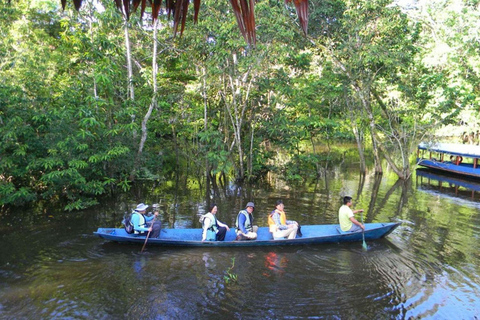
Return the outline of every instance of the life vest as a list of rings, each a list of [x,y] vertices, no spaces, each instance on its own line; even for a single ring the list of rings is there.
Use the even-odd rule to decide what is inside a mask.
[[[245,228],[247,231],[253,231],[253,227],[252,225],[253,221],[253,217],[244,209],[245,210],[241,210],[237,216],[236,221],[236,226],[237,232],[241,230],[239,226],[239,218],[242,213],[245,217],[246,218],[245,223]]]
[[[276,211],[280,216],[280,222],[282,225],[286,225],[286,215],[284,211],[281,211],[277,209],[276,209],[270,213],[268,217],[268,219],[269,231],[272,232],[272,233],[277,231],[277,226],[274,220],[273,219],[273,215]]]
[[[205,218],[209,218],[210,224],[207,228],[207,230],[210,230],[215,232],[216,234],[218,230],[218,226],[216,216],[209,212],[205,216]],[[202,220],[205,221],[205,220],[206,219]]]
[[[147,227],[146,220],[144,215],[138,212],[134,212],[135,215],[136,213],[139,217],[139,224],[137,224],[141,227]],[[139,231],[135,229],[135,225],[134,228],[134,233],[137,234],[141,234],[146,232],[144,231]]]

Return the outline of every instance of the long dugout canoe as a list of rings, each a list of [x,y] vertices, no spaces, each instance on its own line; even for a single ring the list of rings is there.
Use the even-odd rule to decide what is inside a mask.
[[[159,238],[148,238],[148,245],[188,247],[235,247],[258,246],[312,245],[313,244],[334,243],[362,241],[362,232],[342,232],[338,224],[330,225],[302,225],[301,230],[303,235],[294,239],[273,239],[268,227],[259,227],[256,240],[235,241],[236,235],[233,227],[227,233],[224,241],[201,241],[202,235],[202,229],[198,228],[194,229],[162,229]],[[144,244],[145,240],[145,236],[128,234],[123,228],[99,228],[94,234],[104,239],[120,243]],[[398,227],[402,223],[398,222],[390,223],[369,223],[365,224],[364,240],[376,240],[385,237]]]

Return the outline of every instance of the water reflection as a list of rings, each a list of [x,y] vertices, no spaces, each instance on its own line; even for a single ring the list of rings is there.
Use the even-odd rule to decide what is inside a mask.
[[[461,177],[441,174],[437,172],[425,169],[416,169],[416,183],[419,190],[435,195],[439,195],[447,197],[453,197],[458,199],[469,200],[480,204],[480,182],[475,180],[463,179]]]
[[[139,192],[106,202],[97,208],[78,213],[17,211],[14,215],[0,216],[1,225],[11,224],[16,227],[6,230],[0,236],[0,318],[76,318],[121,319],[125,318],[170,319],[280,319],[284,318],[381,319],[425,318],[440,319],[454,318],[473,319],[480,313],[480,248],[480,219],[477,206],[467,205],[457,197],[434,196],[425,192],[427,182],[405,183],[391,176],[362,175],[334,171],[329,173],[311,189],[277,190],[250,187],[248,191],[243,187],[225,193],[222,185],[213,193],[187,191],[180,188],[166,192]],[[336,223],[341,196],[349,193],[356,199],[357,207],[366,209],[365,219],[369,222],[400,220],[405,222],[386,239],[368,242],[369,250],[363,252],[361,243],[339,244],[295,247],[255,248],[164,248],[147,246],[145,253],[140,253],[141,246],[116,244],[96,238],[91,234],[97,227],[118,225],[126,209],[140,198],[147,203],[162,202],[162,224],[170,228],[199,227],[197,213],[207,206],[209,200],[219,205],[219,219],[233,225],[238,211],[251,199],[256,202],[255,219],[261,227],[267,224],[266,217],[277,199],[283,199],[288,209],[288,217],[303,224]],[[225,278],[228,272],[235,274],[239,280],[227,282]]]
[[[277,253],[273,251],[269,252],[265,255],[265,267],[267,270],[263,274],[264,276],[269,277],[273,274],[281,276],[285,273],[285,270],[288,265],[288,258],[283,254]]]

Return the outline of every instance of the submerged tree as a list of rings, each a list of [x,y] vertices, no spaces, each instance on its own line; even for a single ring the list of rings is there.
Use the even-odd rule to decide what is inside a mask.
[[[409,155],[423,134],[446,119],[451,122],[466,110],[478,110],[478,60],[475,55],[478,46],[472,27],[478,14],[478,6],[446,16],[439,14],[433,27],[423,28],[412,20],[386,1],[355,1],[327,0],[310,6],[310,39],[292,25],[295,15],[293,7],[285,6],[283,1],[255,1],[255,28],[244,26],[245,39],[239,36],[230,3],[206,0],[201,4],[211,9],[182,37],[171,38],[168,13],[174,18],[174,32],[181,33],[191,22],[185,18],[187,1],[169,2],[164,15],[159,2],[154,2],[154,8],[143,8],[145,16],[159,13],[153,25],[130,14],[135,6],[150,3],[138,1],[105,2],[105,12],[84,4],[80,12],[59,10],[57,1],[19,1],[1,5],[0,34],[0,204],[18,204],[41,199],[52,201],[67,199],[67,209],[79,209],[95,203],[95,197],[117,189],[128,190],[132,179],[177,179],[187,184],[194,177],[223,177],[253,180],[269,171],[280,169],[288,181],[299,181],[320,176],[328,170],[335,138],[356,139],[364,172],[371,153],[364,152],[372,143],[378,172],[384,159],[401,178],[409,177]],[[429,50],[437,37],[451,48],[442,63],[432,65],[424,62],[434,53]],[[250,19],[252,11],[241,11],[240,24]],[[456,34],[449,26],[457,24],[468,29]],[[125,44],[125,25],[130,39],[130,55]],[[120,6],[126,15],[122,17],[116,6]],[[134,133],[141,131],[142,135],[133,140]],[[460,46],[464,38],[468,40],[465,47]],[[306,30],[306,19],[299,22]],[[131,55],[131,74],[127,67]],[[430,37],[429,28],[436,32]],[[307,1],[293,1],[304,5]]]
[[[416,145],[421,136],[417,132],[424,132],[420,127],[424,114],[411,98],[421,89],[408,82],[413,74],[421,79],[423,70],[420,61],[416,58],[417,50],[415,46],[419,35],[418,25],[412,24],[398,8],[390,5],[390,1],[378,0],[375,1],[345,1],[344,11],[338,17],[339,28],[318,37],[316,43],[319,50],[333,64],[341,82],[347,87],[347,94],[352,96],[348,100],[349,113],[353,116],[352,120],[358,141],[362,140],[359,129],[368,128],[362,125],[355,125],[355,118],[362,119],[363,124],[368,124],[376,172],[382,174],[381,157],[385,158],[397,175],[406,180],[410,175],[410,155],[412,151],[412,145]],[[361,143],[359,153],[363,154]],[[411,112],[417,110],[416,114]]]

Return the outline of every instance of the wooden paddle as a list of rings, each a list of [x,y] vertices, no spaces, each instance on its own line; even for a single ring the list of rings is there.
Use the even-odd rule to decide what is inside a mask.
[[[154,216],[150,229],[147,234],[144,244],[141,251],[142,254],[144,250],[148,240],[151,230],[153,230],[153,226],[155,222],[156,218],[156,216]],[[155,204],[152,206],[155,211],[154,212],[155,215],[155,212],[158,212],[158,204]]]
[[[149,230],[146,237],[144,244],[141,250],[141,252],[142,254],[144,250],[148,240],[151,230]],[[155,217],[152,221],[152,224],[150,228],[153,229],[153,224],[155,221]]]
[[[365,241],[364,230],[363,228],[362,231],[362,237],[363,241],[362,246],[363,250],[366,251],[368,250],[368,247]],[[361,221],[364,226],[365,226],[363,220],[363,210],[361,213]]]

